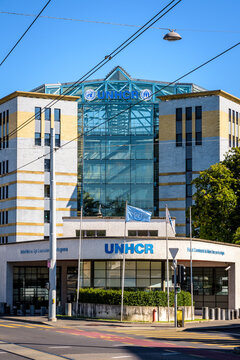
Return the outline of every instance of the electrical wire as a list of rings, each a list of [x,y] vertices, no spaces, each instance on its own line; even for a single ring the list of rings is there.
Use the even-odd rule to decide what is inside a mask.
[[[33,21],[26,30],[23,34],[18,40],[8,53],[1,62],[0,65],[1,67],[3,64],[13,51],[20,42],[30,29],[36,21],[40,16],[42,13],[52,0],[48,0],[48,1],[42,9],[38,14]]]
[[[103,21],[91,20],[72,18],[61,17],[51,16],[40,16],[40,18],[68,21],[87,23],[108,25],[126,27],[135,27],[139,28],[142,26],[134,24],[118,23]],[[178,31],[205,32],[209,32],[230,33],[240,33],[240,31],[227,30],[211,29],[199,29],[181,28],[177,28]],[[31,14],[14,12],[6,11],[0,11],[0,14],[15,15],[29,17],[33,17],[37,15],[35,14]],[[170,30],[171,27],[163,28],[159,27],[151,26],[152,29],[161,30]]]
[[[53,106],[67,95],[78,86],[85,81],[91,76],[122,51],[129,45],[134,41],[147,30],[148,30],[152,23],[155,23],[167,14],[171,10],[183,0],[178,0],[174,5],[173,3],[177,0],[172,0],[162,9],[146,23],[138,30],[120,45],[108,55],[105,56],[103,60],[102,60],[89,71],[79,79],[76,81],[60,95],[54,100],[53,100],[43,108],[41,109],[41,113],[44,113],[46,109]],[[22,129],[35,119],[35,115],[33,115],[23,123],[9,133],[9,137],[13,135],[18,131]]]
[[[189,75],[210,63],[240,45],[240,42],[237,43],[208,60],[178,78],[172,82],[165,86],[166,87],[172,84],[173,84]],[[141,100],[141,101],[131,105],[125,109],[114,116],[95,126],[88,131],[85,132],[70,140],[58,148],[54,148],[56,149],[53,151],[58,151],[66,146],[72,142],[86,135],[91,131],[97,128],[105,123],[110,121],[118,116],[124,112],[144,101],[145,100]],[[33,160],[28,163],[21,166],[16,169],[15,171],[17,171],[33,163],[38,160],[47,156],[52,152],[49,152]],[[162,89],[161,90],[157,90],[154,94],[155,94],[161,91]],[[1,175],[0,177],[7,176],[5,175]]]

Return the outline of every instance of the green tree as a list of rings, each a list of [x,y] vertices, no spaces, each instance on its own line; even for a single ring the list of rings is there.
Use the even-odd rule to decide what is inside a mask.
[[[194,196],[195,204],[192,208],[193,225],[196,230],[197,235],[201,238],[210,239],[218,241],[232,242],[234,230],[231,223],[237,204],[236,181],[230,169],[225,164],[222,163],[213,165],[208,169],[201,172],[199,177],[192,182],[196,189]]]
[[[238,227],[234,235],[233,236],[233,243],[239,244],[240,246],[240,227]]]

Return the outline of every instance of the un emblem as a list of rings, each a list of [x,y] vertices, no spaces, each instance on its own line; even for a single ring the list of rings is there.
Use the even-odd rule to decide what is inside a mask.
[[[152,94],[151,90],[147,89],[142,89],[144,90],[141,90],[140,94],[140,98],[143,100],[147,101],[151,100],[152,96]]]
[[[89,89],[85,91],[84,96],[85,100],[89,101],[93,101],[96,97],[96,91],[93,90],[93,89]]]

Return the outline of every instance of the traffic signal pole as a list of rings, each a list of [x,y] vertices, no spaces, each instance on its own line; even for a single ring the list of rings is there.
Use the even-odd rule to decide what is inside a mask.
[[[177,260],[175,259],[173,260],[174,272],[174,325],[177,329]]]

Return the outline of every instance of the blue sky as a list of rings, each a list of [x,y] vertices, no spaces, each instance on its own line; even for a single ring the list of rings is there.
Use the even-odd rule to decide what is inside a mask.
[[[161,40],[166,31],[155,29],[150,29],[97,73],[93,78],[103,78],[115,65],[121,65],[134,78],[171,81],[222,51],[240,41],[240,29],[239,24],[240,0],[183,0],[175,8],[154,26],[160,27],[175,28],[184,37],[181,41],[172,43]],[[16,90],[28,91],[44,83],[52,83],[74,81],[80,77],[134,32],[137,28],[92,23],[39,18],[20,44],[0,68],[0,75],[1,81],[0,98]],[[154,15],[165,5],[170,1],[162,0],[123,0],[119,1],[107,0],[97,1],[67,0],[53,0],[42,15],[97,21],[141,25]],[[214,62],[184,79],[183,82],[193,82],[210,90],[222,89],[240,98],[240,74],[239,69],[240,45],[238,47]],[[1,44],[0,51],[0,62],[4,57],[32,21],[34,17],[10,15],[0,13],[1,26],[0,31]],[[0,11],[16,12],[30,14],[37,14],[44,5],[46,0],[33,1],[27,0],[2,0],[0,4]]]

